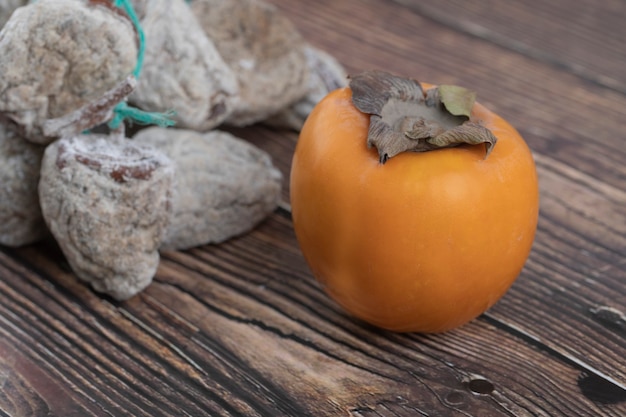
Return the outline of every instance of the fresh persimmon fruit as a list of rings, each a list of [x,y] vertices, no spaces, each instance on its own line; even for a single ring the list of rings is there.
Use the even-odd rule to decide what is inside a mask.
[[[537,225],[539,196],[536,170],[531,151],[519,133],[507,122],[475,101],[466,90],[441,86],[425,89],[419,82],[380,72],[367,72],[351,78],[350,86],[330,93],[315,107],[302,128],[293,158],[290,180],[290,195],[294,228],[299,245],[313,274],[328,294],[349,313],[362,320],[385,329],[404,332],[442,332],[461,326],[483,313],[501,298],[519,275],[530,253]]]

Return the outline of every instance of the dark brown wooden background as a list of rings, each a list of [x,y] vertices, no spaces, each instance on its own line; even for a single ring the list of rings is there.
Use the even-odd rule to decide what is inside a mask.
[[[541,188],[541,215],[536,241],[526,268],[509,293],[490,311],[468,325],[442,335],[394,334],[375,329],[349,318],[320,290],[302,259],[293,233],[287,204],[252,233],[221,245],[165,254],[154,283],[142,294],[122,304],[97,295],[76,280],[53,245],[41,244],[17,250],[0,248],[0,416],[431,416],[626,416],[626,3],[622,0],[492,0],[488,1],[350,0],[271,0],[292,19],[311,43],[333,53],[350,71],[378,68],[436,83],[454,83],[477,90],[481,102],[505,117],[520,130],[535,153]],[[297,135],[258,126],[237,132],[270,152],[287,177]]]

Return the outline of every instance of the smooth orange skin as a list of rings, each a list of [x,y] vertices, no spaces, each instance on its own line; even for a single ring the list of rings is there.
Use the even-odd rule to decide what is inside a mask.
[[[300,247],[313,274],[330,296],[351,314],[375,326],[401,332],[442,332],[461,326],[484,312],[500,299],[518,276],[530,252],[537,224],[539,195],[536,171],[532,155],[519,133],[504,120],[477,103],[471,113],[496,135],[499,141],[486,159],[484,146],[466,146],[422,153],[408,152],[393,157],[385,165],[379,164],[377,149],[368,149],[366,142],[369,118],[353,106],[349,87],[331,93],[316,106],[303,127],[293,158],[290,187],[293,224]]]

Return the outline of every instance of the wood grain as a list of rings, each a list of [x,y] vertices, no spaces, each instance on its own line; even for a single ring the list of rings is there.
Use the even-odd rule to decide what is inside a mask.
[[[435,3],[410,0],[394,0],[421,15],[467,34],[518,53],[577,76],[603,87],[626,94],[626,75],[624,71],[626,34],[623,27],[623,17],[626,7],[621,0],[607,0],[600,8],[594,0],[578,1],[575,5],[562,2],[546,2],[537,0],[509,2],[502,0],[493,0],[481,2],[467,2],[459,0],[447,0]]]
[[[479,101],[503,116],[519,129],[534,151],[549,155],[561,162],[575,165],[577,169],[619,188],[626,182],[626,153],[620,126],[626,104],[626,96],[616,91],[592,84],[574,74],[568,73],[532,58],[470,36],[460,30],[452,31],[446,26],[414,13],[407,7],[377,0],[364,0],[356,3],[322,0],[316,3],[316,8],[305,8],[287,0],[274,1],[290,16],[305,35],[319,46],[335,54],[351,72],[367,69],[382,69],[434,83],[458,84],[477,91]],[[526,22],[528,31],[534,31],[533,22]],[[366,32],[362,31],[360,22],[368,22]]]
[[[462,27],[450,34],[446,26],[422,16],[406,12],[417,7],[415,1],[410,7],[396,6],[382,7],[379,1],[362,2],[350,12],[360,21],[369,21],[367,38],[354,39],[355,27],[340,24],[349,11],[350,4],[319,1],[314,11],[304,10],[287,1],[274,1],[288,13],[305,33],[332,33],[334,45],[341,45],[341,51],[365,50],[364,56],[373,57],[370,65],[407,73],[407,67],[419,75],[421,66],[429,64],[425,71],[432,74],[434,66],[439,72],[425,79],[446,82],[467,82],[482,95],[498,102],[492,106],[505,114],[511,112],[510,121],[519,128],[536,154],[541,188],[541,217],[536,245],[526,270],[507,298],[493,310],[494,317],[505,318],[513,326],[522,328],[524,332],[596,370],[626,389],[626,366],[615,366],[624,362],[619,356],[626,348],[626,339],[594,319],[591,310],[606,306],[622,312],[626,306],[626,295],[624,266],[626,250],[626,196],[624,189],[626,182],[626,149],[618,120],[626,107],[626,95],[590,84],[574,74],[556,74],[563,71],[545,62],[466,36]],[[429,35],[428,42],[409,37],[418,29]],[[536,21],[525,19],[517,23],[532,32]],[[393,43],[375,54],[374,50],[382,40]],[[559,294],[570,302],[564,304],[554,303],[552,297]],[[455,80],[451,74],[464,64],[466,68]],[[480,63],[481,56],[491,56],[488,67]],[[582,338],[589,341],[583,347],[574,342]],[[613,109],[612,100],[620,103]],[[418,57],[429,57],[426,63]]]
[[[626,108],[625,7],[619,0],[570,2],[445,0],[433,4],[409,0],[361,0],[301,2],[270,0],[292,20],[310,42],[334,54],[350,71],[378,68],[432,82],[461,84],[477,91],[481,102],[506,117],[524,135],[535,155],[541,187],[541,215],[536,241],[529,261],[514,287],[494,308],[465,327],[440,335],[396,334],[378,330],[349,317],[323,293],[304,262],[293,233],[288,205],[289,189],[285,181],[283,206],[253,232],[220,245],[164,254],[155,281],[146,291],[126,302],[116,302],[91,291],[75,277],[52,241],[18,249],[0,248],[0,416],[481,416],[625,416],[626,410],[626,152],[622,125]],[[287,180],[297,134],[259,126],[230,130],[269,152]]]
[[[537,409],[548,415],[598,415],[606,408],[614,416],[626,410],[621,404],[602,407],[583,396],[574,396],[582,370],[500,329],[484,317],[463,328],[443,335],[404,335],[378,331],[349,318],[325,296],[304,266],[287,216],[277,213],[252,234],[219,246],[165,254],[156,282],[138,297],[124,303],[107,302],[84,288],[71,273],[64,272],[53,249],[31,248],[0,258],[0,266],[21,272],[21,282],[8,282],[13,286],[39,286],[41,278],[14,262],[50,272],[48,285],[27,291],[30,300],[0,287],[11,302],[7,306],[31,326],[38,328],[41,346],[29,345],[8,332],[2,337],[11,340],[81,390],[72,394],[72,402],[96,401],[103,410],[92,409],[93,415],[118,414],[122,409],[132,415],[196,415],[294,415],[329,416],[347,413],[354,415],[475,415],[480,416],[535,415]],[[35,325],[36,303],[47,296],[47,313]]]

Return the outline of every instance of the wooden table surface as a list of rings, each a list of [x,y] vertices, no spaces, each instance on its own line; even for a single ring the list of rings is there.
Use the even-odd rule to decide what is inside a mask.
[[[0,416],[498,416],[626,416],[626,29],[626,3],[622,0],[515,0],[443,0],[435,2],[412,0],[272,0],[313,44],[334,54],[351,72],[380,68],[429,82],[459,84],[477,91],[480,101],[516,125],[534,152],[540,180],[541,210],[537,235],[530,258],[516,284],[494,308],[464,327],[440,335],[396,334],[372,328],[350,318],[322,292],[305,264],[294,237],[288,205],[281,207],[252,233],[220,245],[164,254],[155,281],[147,290],[129,301],[119,303],[98,295],[77,280],[53,245],[40,244],[18,249],[0,248]],[[287,178],[297,134],[257,126],[237,132],[270,153]]]

